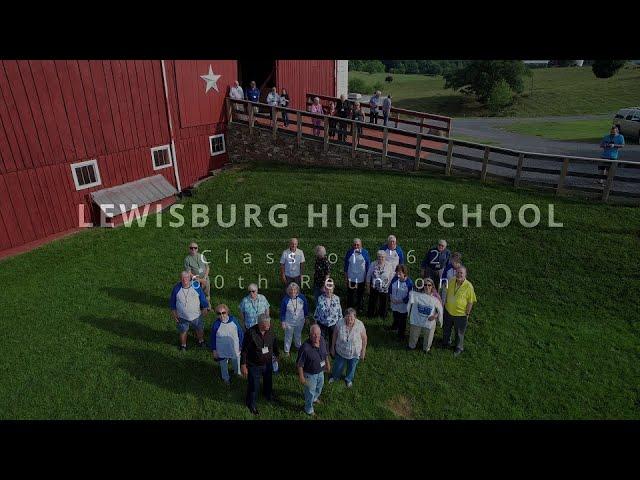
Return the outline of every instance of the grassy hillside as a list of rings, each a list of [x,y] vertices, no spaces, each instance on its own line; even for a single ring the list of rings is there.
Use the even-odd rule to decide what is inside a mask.
[[[207,203],[212,224],[205,228],[186,226],[171,229],[165,216],[163,228],[154,228],[156,217],[150,216],[146,228],[93,229],[0,263],[3,308],[0,323],[3,333],[0,403],[1,419],[251,419],[243,404],[246,382],[240,379],[228,389],[219,378],[219,369],[206,350],[177,351],[175,325],[169,316],[168,299],[171,288],[177,281],[188,242],[194,237],[209,254],[213,275],[224,277],[224,288],[213,291],[214,303],[227,302],[233,314],[244,291],[238,288],[239,275],[246,285],[260,274],[270,280],[265,292],[276,318],[282,288],[275,283],[277,264],[268,263],[268,252],[277,259],[291,236],[297,235],[311,268],[314,245],[323,244],[340,259],[356,235],[371,252],[393,231],[409,257],[412,278],[426,249],[440,238],[447,238],[453,250],[461,251],[479,300],[472,316],[462,357],[454,358],[451,350],[435,348],[430,355],[409,351],[383,328],[383,320],[362,317],[371,340],[366,360],[359,366],[353,389],[346,389],[343,383],[327,384],[317,414],[324,419],[513,419],[640,418],[640,345],[639,210],[550,197],[461,180],[371,172],[284,169],[266,166],[250,170],[225,172],[204,184],[186,204]],[[515,213],[525,202],[540,205],[545,220],[549,201],[555,204],[555,219],[564,223],[564,228],[524,228],[514,222],[504,229],[491,228],[486,217],[482,228],[461,226],[461,203],[482,204],[486,212],[493,203],[507,203]],[[261,419],[304,419],[302,394],[292,358],[282,361],[282,372],[273,380],[280,402],[271,406],[260,399]],[[343,227],[336,227],[333,212],[327,227],[307,227],[307,204],[328,204],[332,213],[337,202],[343,205]],[[361,202],[369,202],[370,227],[357,229],[348,222],[349,207]],[[288,203],[289,225],[285,228],[270,227],[266,211],[275,203]],[[397,227],[375,225],[376,204],[397,204]],[[243,204],[254,203],[261,205],[263,227],[244,228]],[[223,229],[216,224],[216,206],[224,203],[224,221],[228,221],[230,204],[238,203],[237,225]],[[427,228],[417,228],[415,209],[419,203],[431,203],[432,224]],[[444,217],[457,223],[454,229],[439,227],[435,211],[443,202],[457,205]],[[281,343],[283,335],[278,322],[272,322]],[[208,338],[213,316],[206,320]]]
[[[524,95],[509,110],[505,111],[503,116],[531,117],[558,115],[601,114],[614,114],[619,108],[638,105],[640,96],[640,67],[636,66],[622,69],[614,77],[607,79],[599,79],[594,76],[590,67],[534,69],[532,79],[526,79],[526,87]],[[371,74],[360,72],[349,72],[350,77],[359,77],[370,85],[380,81],[384,86],[385,93],[389,92],[393,95],[395,105],[404,108],[452,116],[483,116],[488,114],[480,104],[471,98],[450,90],[443,90],[444,80],[441,76],[433,77],[421,75],[393,75],[394,79],[390,84],[383,81],[388,74]]]

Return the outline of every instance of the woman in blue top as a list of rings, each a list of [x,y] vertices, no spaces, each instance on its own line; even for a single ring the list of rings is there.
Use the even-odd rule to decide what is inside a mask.
[[[329,346],[332,340],[335,327],[337,323],[343,316],[339,297],[334,294],[334,282],[328,278],[323,288],[323,294],[318,297],[317,305],[315,310],[314,319],[321,329],[321,334]]]
[[[393,317],[393,323],[389,330],[397,330],[399,339],[404,340],[408,313],[407,305],[409,300],[409,294],[413,287],[413,282],[408,276],[408,270],[405,264],[396,266],[396,274],[391,281],[389,285],[389,295]]]

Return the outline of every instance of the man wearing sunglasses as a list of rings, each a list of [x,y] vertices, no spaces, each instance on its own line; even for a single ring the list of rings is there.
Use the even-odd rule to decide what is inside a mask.
[[[231,362],[235,376],[240,376],[240,347],[243,341],[243,331],[238,321],[234,316],[229,314],[228,307],[224,304],[219,304],[215,310],[217,317],[213,324],[210,340],[210,348],[212,352],[214,360],[219,361],[222,378],[226,385],[230,385],[230,378],[228,368],[228,363]]]
[[[205,294],[206,297],[209,304],[211,303],[210,294],[209,269],[209,265],[204,255],[200,254],[198,244],[195,242],[191,242],[189,246],[189,252],[184,261],[184,270],[191,272],[192,276],[194,276],[193,280],[198,281]]]

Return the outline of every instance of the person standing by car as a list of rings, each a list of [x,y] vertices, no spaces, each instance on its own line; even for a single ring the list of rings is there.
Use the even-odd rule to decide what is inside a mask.
[[[601,140],[600,146],[603,150],[601,156],[601,158],[609,160],[617,160],[619,156],[619,150],[624,147],[624,137],[619,132],[617,127],[612,126],[609,135],[607,135]],[[608,164],[600,164],[598,167],[600,174],[604,175],[608,175]],[[599,179],[597,183],[604,184],[604,179]]]

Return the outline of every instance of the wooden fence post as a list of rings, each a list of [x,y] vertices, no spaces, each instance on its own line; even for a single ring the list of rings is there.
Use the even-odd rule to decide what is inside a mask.
[[[395,127],[396,128],[398,128],[399,117],[399,113],[397,112],[396,111]]]
[[[484,150],[484,154],[482,167],[481,176],[481,182],[485,182],[487,174],[488,167],[488,163],[490,152],[490,147],[486,146]]]
[[[447,156],[445,173],[447,176],[451,175],[452,168],[453,152],[454,144],[452,140],[449,140],[448,145]]]
[[[329,141],[329,121],[328,116],[325,116],[323,125],[324,127],[324,152],[328,151]]]
[[[445,136],[450,137],[452,128],[453,119],[451,117],[448,122],[448,129]]]
[[[424,117],[420,117],[420,122],[419,133],[421,134],[423,133],[424,123]]]
[[[602,201],[607,202],[609,198],[617,168],[617,162],[615,162],[610,164],[610,166],[607,177],[602,197]]]
[[[253,135],[254,126],[255,118],[255,114],[253,105],[251,103],[247,103],[247,107],[249,116],[249,129],[250,135]]]
[[[358,125],[357,125],[355,120],[352,120],[352,151],[351,149],[352,158],[356,158],[356,151],[359,140],[359,136]]]
[[[556,195],[560,195],[562,193],[563,187],[567,173],[569,164],[569,160],[568,158],[564,158],[562,167],[560,175],[556,189]]]
[[[302,131],[302,120],[300,111],[298,111],[297,114],[296,126],[297,130],[296,131],[297,137],[296,141],[298,149],[299,148],[301,147]]]
[[[231,104],[231,99],[228,97],[226,97],[225,100],[227,116],[227,119],[228,123],[232,123],[233,119],[233,108]]]
[[[388,129],[385,125],[383,132],[382,158],[383,164],[383,165],[386,163],[388,150]]]
[[[521,177],[524,158],[524,153],[520,153],[518,159],[516,174],[514,180],[514,187],[518,188],[519,186],[520,181]]]
[[[277,131],[278,127],[277,118],[277,111],[275,106],[272,106],[271,110],[272,116],[272,121],[273,137],[274,141],[277,137]]]
[[[419,166],[421,154],[421,148],[422,134],[418,133],[416,137],[416,142],[415,161],[414,170],[417,171],[419,170]]]

